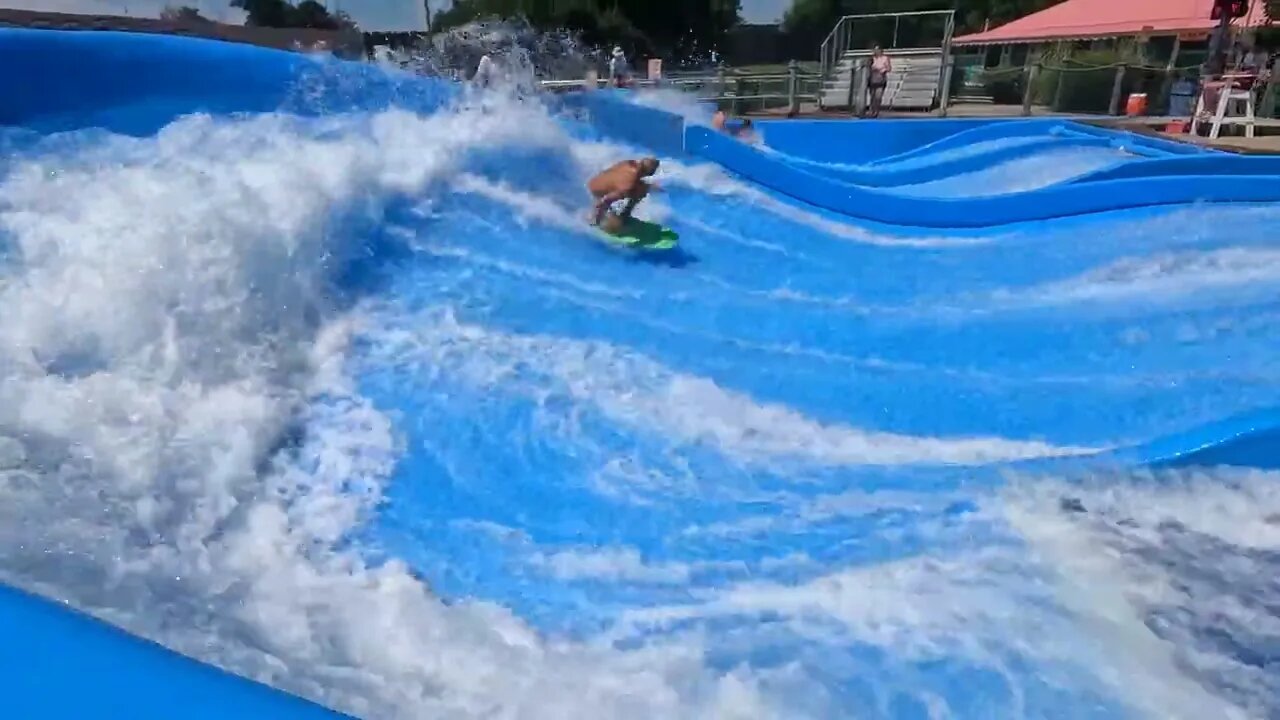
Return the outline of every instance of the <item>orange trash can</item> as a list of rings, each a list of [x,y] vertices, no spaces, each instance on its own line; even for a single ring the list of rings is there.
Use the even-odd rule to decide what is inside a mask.
[[[1146,93],[1135,93],[1128,96],[1126,107],[1126,115],[1132,117],[1140,116],[1146,114],[1148,105],[1148,99]]]

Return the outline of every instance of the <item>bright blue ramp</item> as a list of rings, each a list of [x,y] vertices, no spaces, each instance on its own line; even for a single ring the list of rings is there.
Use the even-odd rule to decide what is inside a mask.
[[[0,665],[4,670],[6,686],[20,691],[9,691],[6,706],[14,718],[114,718],[134,720],[172,718],[176,713],[187,718],[210,720],[232,716],[337,720],[345,716],[234,676],[166,650],[83,615],[6,587],[0,587],[0,617],[5,625],[7,642],[0,646]]]
[[[1280,260],[1272,168],[1068,124],[961,122],[762,124],[766,148],[750,148],[692,126],[702,111],[677,96],[533,98],[251,48],[144,35],[0,32],[5,108],[0,179],[0,572],[14,590],[0,594],[0,614],[14,631],[0,660],[0,684],[20,717],[327,717],[327,708],[361,718],[1160,718],[1263,718],[1280,714],[1274,656],[1277,559]],[[588,179],[612,162],[648,153],[661,157],[660,187],[636,212],[680,233],[679,252],[637,253],[610,245],[586,224]],[[1007,191],[964,194],[976,176]]]
[[[701,126],[687,129],[686,146],[691,153],[716,162],[747,179],[808,204],[840,214],[886,224],[951,228],[982,227],[1168,204],[1187,204],[1197,202],[1268,202],[1280,199],[1280,184],[1263,178],[1280,177],[1280,163],[1273,159],[1249,162],[1215,157],[1205,164],[1179,158],[1142,162],[1140,170],[1127,170],[1138,162],[1117,159],[1073,180],[1092,180],[1088,182],[1068,182],[1025,192],[1012,192],[964,198],[923,196],[898,192],[894,185],[925,181],[929,172],[957,172],[957,166],[984,159],[984,155],[962,157],[959,161],[894,170],[871,167],[843,173],[819,169],[768,154]],[[1041,142],[1037,147],[1079,150],[1081,146],[1056,140]],[[889,178],[874,186],[855,183],[879,172]],[[1240,161],[1239,172],[1213,171]],[[1163,162],[1179,163],[1169,172],[1160,171]],[[1199,169],[1204,175],[1186,175]],[[1088,147],[1090,140],[1075,141]]]

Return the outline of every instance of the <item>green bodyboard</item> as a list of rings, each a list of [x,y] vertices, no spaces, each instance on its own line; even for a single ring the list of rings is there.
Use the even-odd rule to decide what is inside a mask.
[[[631,218],[624,222],[621,228],[615,233],[602,232],[605,238],[612,244],[640,250],[670,250],[677,246],[678,234],[672,230],[657,224]]]

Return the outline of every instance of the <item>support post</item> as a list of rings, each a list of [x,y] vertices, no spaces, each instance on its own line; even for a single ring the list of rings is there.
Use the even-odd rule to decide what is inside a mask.
[[[1063,102],[1066,82],[1067,82],[1067,73],[1065,67],[1059,71],[1051,108],[1052,112],[1059,112]]]
[[[1035,85],[1038,79],[1040,68],[1038,60],[1036,63],[1025,68],[1024,77],[1025,81],[1022,102],[1022,116],[1030,116],[1032,113],[1032,107]]]
[[[954,8],[952,13],[946,16],[942,46],[942,65],[940,83],[942,90],[942,95],[940,99],[940,113],[942,117],[946,117],[949,106],[952,78],[954,73],[955,63],[952,51],[952,40],[954,28]]]
[[[1112,117],[1120,114],[1120,105],[1123,88],[1123,83],[1127,69],[1127,65],[1120,65],[1116,70],[1110,100],[1109,113]]]
[[[855,58],[850,64],[849,77],[846,106],[851,114],[857,114],[855,103],[858,96],[856,88],[858,83],[859,73],[859,67],[861,60]]]
[[[943,77],[939,107],[939,117],[947,118],[949,105],[954,72],[954,58],[947,57],[944,61]]]
[[[1071,46],[1060,42],[1057,46],[1063,50],[1059,59],[1061,64],[1061,68],[1058,73],[1058,80],[1056,85],[1051,107],[1052,112],[1059,112],[1062,106],[1064,93],[1067,80],[1067,69],[1066,62],[1069,57]]]
[[[869,74],[869,59],[863,58],[858,61],[851,85],[851,108],[859,117],[866,114]]]
[[[799,65],[794,59],[788,62],[788,108],[790,117],[798,114],[800,110],[799,91]]]
[[[1174,75],[1177,66],[1176,64],[1181,48],[1181,37],[1175,34],[1172,50],[1164,71],[1164,77],[1162,82],[1159,101],[1166,115],[1171,114],[1171,93],[1174,80]]]

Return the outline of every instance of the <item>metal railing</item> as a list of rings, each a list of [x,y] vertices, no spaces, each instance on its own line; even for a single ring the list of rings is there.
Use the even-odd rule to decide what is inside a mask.
[[[700,100],[730,105],[733,112],[786,108],[789,113],[799,112],[805,103],[815,104],[819,101],[823,79],[820,74],[803,71],[798,63],[792,61],[784,73],[747,73],[724,68],[712,73],[682,73],[673,77],[651,80],[634,80],[629,86],[640,88],[672,88],[692,94]],[[545,89],[553,91],[570,91],[586,87],[590,79],[574,80],[543,80],[540,85]],[[596,87],[605,87],[610,83],[607,79],[597,78]]]
[[[820,72],[825,78],[838,65],[842,57],[850,50],[854,37],[855,21],[866,21],[888,18],[893,18],[893,31],[889,42],[880,41],[881,46],[886,49],[942,49],[944,54],[949,54],[951,39],[954,33],[954,10],[935,10],[892,13],[877,13],[846,15],[840,18],[820,47]],[[899,48],[898,43],[901,22],[902,18],[922,18],[927,16],[944,17],[943,36],[939,45],[926,48],[921,47]]]

